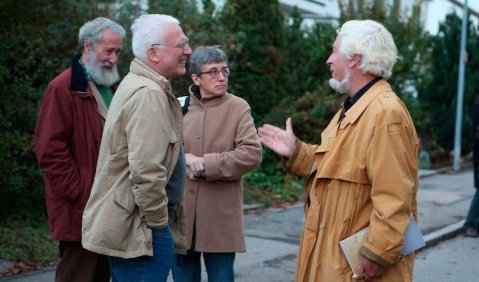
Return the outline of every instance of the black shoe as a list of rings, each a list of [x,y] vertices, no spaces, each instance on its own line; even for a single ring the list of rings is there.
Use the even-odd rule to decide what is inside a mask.
[[[464,236],[468,237],[472,237],[474,238],[479,237],[479,236],[478,232],[476,228],[475,228],[470,227],[468,228],[464,231]]]

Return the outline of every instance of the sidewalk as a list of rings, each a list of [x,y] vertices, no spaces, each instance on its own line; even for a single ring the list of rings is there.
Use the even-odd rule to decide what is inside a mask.
[[[303,205],[298,204],[285,208],[279,208],[263,210],[259,209],[245,212],[245,230],[247,249],[246,253],[237,255],[235,266],[236,282],[259,281],[273,281],[277,282],[293,280],[296,255],[304,222]],[[455,172],[448,169],[436,170],[420,170],[420,182],[417,196],[418,206],[418,224],[426,240],[426,248],[458,234],[461,230],[474,190],[473,185],[473,172],[470,166],[465,165],[461,171]],[[22,282],[31,281],[40,282],[53,281],[55,267],[44,269],[8,277],[0,278],[0,281],[9,281]],[[202,275],[205,281],[207,275]]]
[[[442,241],[450,238],[461,232],[465,217],[468,211],[470,202],[475,191],[474,187],[472,165],[470,164],[464,164],[459,172],[455,172],[450,168],[445,168],[437,171],[425,170],[419,170],[420,181],[417,198],[418,204],[418,219],[420,228],[424,236],[426,243],[426,248],[434,245]]]
[[[262,281],[289,282],[294,281],[296,254],[304,222],[303,205],[298,204],[292,207],[281,209],[270,209],[266,211],[247,215],[245,219],[245,230],[248,253],[238,255],[235,266],[236,282]],[[470,165],[464,165],[461,171],[455,172],[447,168],[439,170],[421,170],[419,186],[417,197],[418,207],[418,224],[426,242],[426,247],[419,251],[420,253],[437,244],[456,235],[461,231],[464,219],[469,207],[472,196],[475,191],[473,184],[473,173]],[[418,264],[418,268],[415,267],[415,273],[423,273],[428,269],[421,269],[422,265]],[[274,247],[265,247],[265,240],[276,242]],[[279,254],[279,250],[287,249],[293,247],[289,252]],[[433,275],[426,280],[417,281],[437,281]],[[459,266],[455,271],[463,271]],[[453,279],[449,281],[460,281]]]

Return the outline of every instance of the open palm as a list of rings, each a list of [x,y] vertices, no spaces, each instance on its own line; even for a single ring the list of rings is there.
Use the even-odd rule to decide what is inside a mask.
[[[265,124],[257,130],[261,141],[264,145],[271,149],[279,155],[285,157],[289,158],[293,153],[295,149],[296,145],[296,137],[292,129],[291,117],[286,120],[286,128],[285,130],[269,124]]]

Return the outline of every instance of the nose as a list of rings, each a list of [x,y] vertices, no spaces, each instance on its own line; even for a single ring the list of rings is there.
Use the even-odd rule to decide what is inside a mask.
[[[190,46],[188,45],[186,45],[184,49],[183,47],[183,52],[188,55],[191,55],[192,54],[192,50]]]
[[[227,78],[222,71],[219,71],[217,78],[219,80],[223,80]]]
[[[331,56],[329,56],[326,62],[326,63],[328,66],[332,64]]]
[[[113,65],[115,65],[117,62],[119,55],[119,53],[114,52],[109,56],[108,61]]]

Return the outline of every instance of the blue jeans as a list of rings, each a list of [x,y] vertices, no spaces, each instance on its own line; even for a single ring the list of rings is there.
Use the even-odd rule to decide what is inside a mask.
[[[465,220],[464,228],[474,228],[478,229],[479,227],[479,189],[476,189],[476,190],[472,199],[471,202],[469,210]]]
[[[135,258],[126,259],[115,257],[109,257],[110,266],[111,270],[112,282],[138,282],[167,281],[168,275],[175,261],[173,237],[169,225],[161,229],[152,229],[153,251],[153,256],[143,256]]]
[[[230,282],[234,281],[234,268],[233,268],[235,257],[235,253],[202,253],[189,250],[187,255],[177,255],[177,261],[172,270],[173,278],[175,282],[201,282],[201,253],[203,256],[209,282]]]

